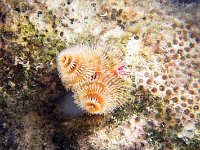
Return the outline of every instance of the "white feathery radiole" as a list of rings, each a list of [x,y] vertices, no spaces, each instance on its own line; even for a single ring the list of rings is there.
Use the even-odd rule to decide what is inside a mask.
[[[103,49],[99,46],[95,46],[81,45],[82,46],[77,46],[67,49],[63,51],[58,55],[57,60],[58,70],[63,83],[66,89],[71,89],[74,93],[75,103],[81,108],[90,114],[106,114],[111,113],[114,109],[123,105],[130,96],[130,91],[128,86],[128,82],[118,76],[117,72],[113,64],[111,57],[108,52],[108,49]]]
[[[81,86],[75,89],[75,102],[84,110],[89,113],[94,114],[107,114],[111,112],[116,108],[122,106],[126,101],[126,92],[130,92],[128,91],[129,90],[125,91],[120,88],[125,88],[122,84],[124,81],[113,75],[108,72],[103,72],[103,73],[96,78],[96,79],[89,81]]]

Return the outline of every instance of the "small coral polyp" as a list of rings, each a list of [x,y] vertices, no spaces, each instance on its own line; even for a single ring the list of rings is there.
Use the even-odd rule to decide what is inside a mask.
[[[112,56],[107,53],[107,49],[101,49],[100,47],[82,46],[76,46],[72,48],[69,48],[63,51],[58,55],[57,60],[58,70],[63,83],[66,89],[73,90],[75,97],[75,102],[84,110],[88,113],[93,114],[106,114],[112,112],[116,108],[121,106],[125,103],[125,99],[127,99],[130,92],[128,88],[128,84],[125,80],[118,76],[118,73],[114,66],[111,58]]]
[[[99,75],[94,79],[83,84],[79,87],[75,89],[75,99],[77,104],[83,109],[92,114],[105,114],[110,113],[116,108],[122,106],[125,102],[124,98],[126,98],[126,91],[120,90],[126,87],[124,86],[123,82],[125,82],[112,73],[108,72],[104,72]]]

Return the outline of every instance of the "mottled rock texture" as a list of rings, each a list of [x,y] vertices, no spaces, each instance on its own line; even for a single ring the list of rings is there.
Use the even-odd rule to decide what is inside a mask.
[[[199,59],[200,51],[199,42],[200,4],[196,3],[192,4],[172,3],[167,0],[137,0],[129,1],[125,0],[113,1],[57,0],[32,0],[28,1],[20,0],[0,0],[0,149],[117,149],[196,149],[200,147],[199,130],[200,126],[199,117],[200,80]],[[115,50],[113,61],[115,66],[126,66],[123,71],[127,74],[122,77],[131,80],[133,97],[122,109],[118,109],[112,113],[104,116],[84,114],[77,106],[72,104],[73,98],[70,93],[65,91],[58,74],[56,66],[56,57],[59,52],[66,48],[81,44],[98,44],[102,47],[110,47]],[[174,88],[176,84],[180,88]],[[74,111],[68,111],[69,107]]]

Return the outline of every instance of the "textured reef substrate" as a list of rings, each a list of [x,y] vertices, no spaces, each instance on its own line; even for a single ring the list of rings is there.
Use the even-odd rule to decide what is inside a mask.
[[[56,1],[50,0],[35,1],[13,0],[0,1],[0,101],[0,149],[190,149],[194,150],[200,148],[200,123],[199,118],[200,80],[199,56],[200,52],[199,36],[200,22],[200,4],[196,3],[183,4],[182,1],[154,0],[111,1],[60,0]],[[70,91],[66,92],[60,80],[56,66],[56,55],[64,49],[82,44],[98,44],[102,47],[111,47],[115,52],[112,58],[115,67],[126,66],[123,71],[127,74],[121,76],[130,81],[132,86],[132,99],[127,102],[124,107],[116,110],[112,114],[104,115],[87,115],[73,103],[74,99]]]

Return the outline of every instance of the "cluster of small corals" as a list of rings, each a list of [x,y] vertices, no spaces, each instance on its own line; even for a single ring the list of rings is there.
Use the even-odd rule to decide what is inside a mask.
[[[104,114],[112,112],[116,108],[123,105],[125,103],[125,99],[128,99],[129,93],[129,87],[125,80],[119,77],[117,71],[112,64],[109,56],[107,56],[106,50],[103,50],[98,47],[84,46],[83,45],[67,49],[61,52],[58,56],[57,62],[58,66],[58,70],[63,83],[66,89],[70,89],[74,92],[75,102],[83,109],[92,114]]]
[[[199,59],[200,53],[200,37],[195,29],[188,25],[185,26],[177,23],[171,24],[171,29],[173,29],[171,40],[163,41],[162,38],[167,38],[163,36],[161,39],[157,38],[157,43],[152,43],[150,39],[145,40],[142,36],[136,35],[131,39],[127,45],[128,50],[129,49],[132,57],[138,57],[138,60],[134,60],[129,56],[127,54],[127,60],[126,62],[132,66],[132,70],[135,75],[135,80],[138,87],[142,87],[150,91],[151,94],[155,96],[161,97],[165,106],[165,119],[169,120],[173,120],[173,119],[177,122],[185,124],[190,120],[196,121],[199,116],[200,94],[200,78],[199,69],[200,63]],[[145,42],[149,42],[149,46],[145,46]],[[144,47],[140,46],[144,44]]]

